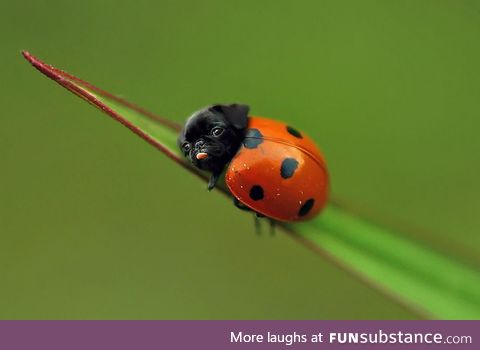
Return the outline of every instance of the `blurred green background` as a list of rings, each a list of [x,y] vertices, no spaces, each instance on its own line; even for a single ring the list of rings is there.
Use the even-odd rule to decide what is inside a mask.
[[[252,113],[285,120],[316,138],[329,160],[333,196],[372,219],[472,266],[480,267],[480,138],[480,4],[476,1],[192,1],[137,1],[126,4],[115,1],[5,1],[0,5],[1,55],[2,65],[0,147],[0,318],[5,319],[182,319],[265,319],[418,318],[413,314],[279,232],[275,237],[255,236],[251,217],[230,205],[217,193],[208,193],[202,183],[120,125],[34,71],[20,55],[22,49],[126,99],[180,122],[194,110],[213,102],[243,102],[251,105]]]

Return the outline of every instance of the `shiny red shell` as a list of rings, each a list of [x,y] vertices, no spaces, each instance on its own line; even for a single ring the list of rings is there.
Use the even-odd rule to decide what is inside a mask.
[[[328,175],[324,158],[314,142],[305,134],[282,122],[260,117],[250,117],[247,132],[241,147],[228,166],[225,176],[226,183],[232,194],[242,203],[254,211],[274,219],[282,221],[299,221],[309,219],[317,215],[326,204],[328,192]]]

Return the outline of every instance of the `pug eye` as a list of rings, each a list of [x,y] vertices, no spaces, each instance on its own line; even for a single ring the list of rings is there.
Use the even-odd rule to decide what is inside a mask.
[[[220,136],[224,131],[224,129],[220,127],[214,127],[211,132],[212,135],[216,137]]]
[[[188,143],[184,143],[182,146],[184,152],[186,153],[190,152],[191,148],[191,145]]]

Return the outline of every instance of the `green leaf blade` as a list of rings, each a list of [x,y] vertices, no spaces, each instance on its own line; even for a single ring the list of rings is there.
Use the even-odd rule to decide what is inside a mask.
[[[480,319],[480,272],[471,267],[462,264],[425,246],[404,237],[393,231],[373,224],[333,205],[328,205],[323,213],[312,220],[301,223],[279,223],[279,226],[299,242],[312,249],[369,285],[385,294],[393,300],[426,317],[446,319]],[[204,180],[208,178],[207,174],[199,171],[186,162],[177,146],[176,141],[180,126],[166,119],[158,117],[133,104],[112,95],[76,77],[46,64],[25,51],[23,56],[36,68],[48,77],[121,123],[155,147],[175,162]],[[219,188],[223,193],[229,194],[222,184]]]
[[[309,222],[295,225],[292,229],[304,238],[313,242],[331,256],[345,264],[363,279],[366,279],[385,292],[391,294],[403,304],[431,317],[446,319],[478,319],[480,315],[480,274],[472,268],[440,254],[416,242],[411,241],[393,232],[370,223],[330,204],[321,216]]]

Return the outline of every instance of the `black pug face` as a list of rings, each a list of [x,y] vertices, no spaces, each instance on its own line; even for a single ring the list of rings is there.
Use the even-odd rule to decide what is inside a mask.
[[[235,104],[229,105],[215,105],[196,112],[187,120],[183,129],[180,134],[177,142],[184,154],[192,163],[197,168],[217,174],[221,172],[227,163],[228,164],[238,150],[244,137],[248,122],[248,115],[249,107],[245,105]]]

